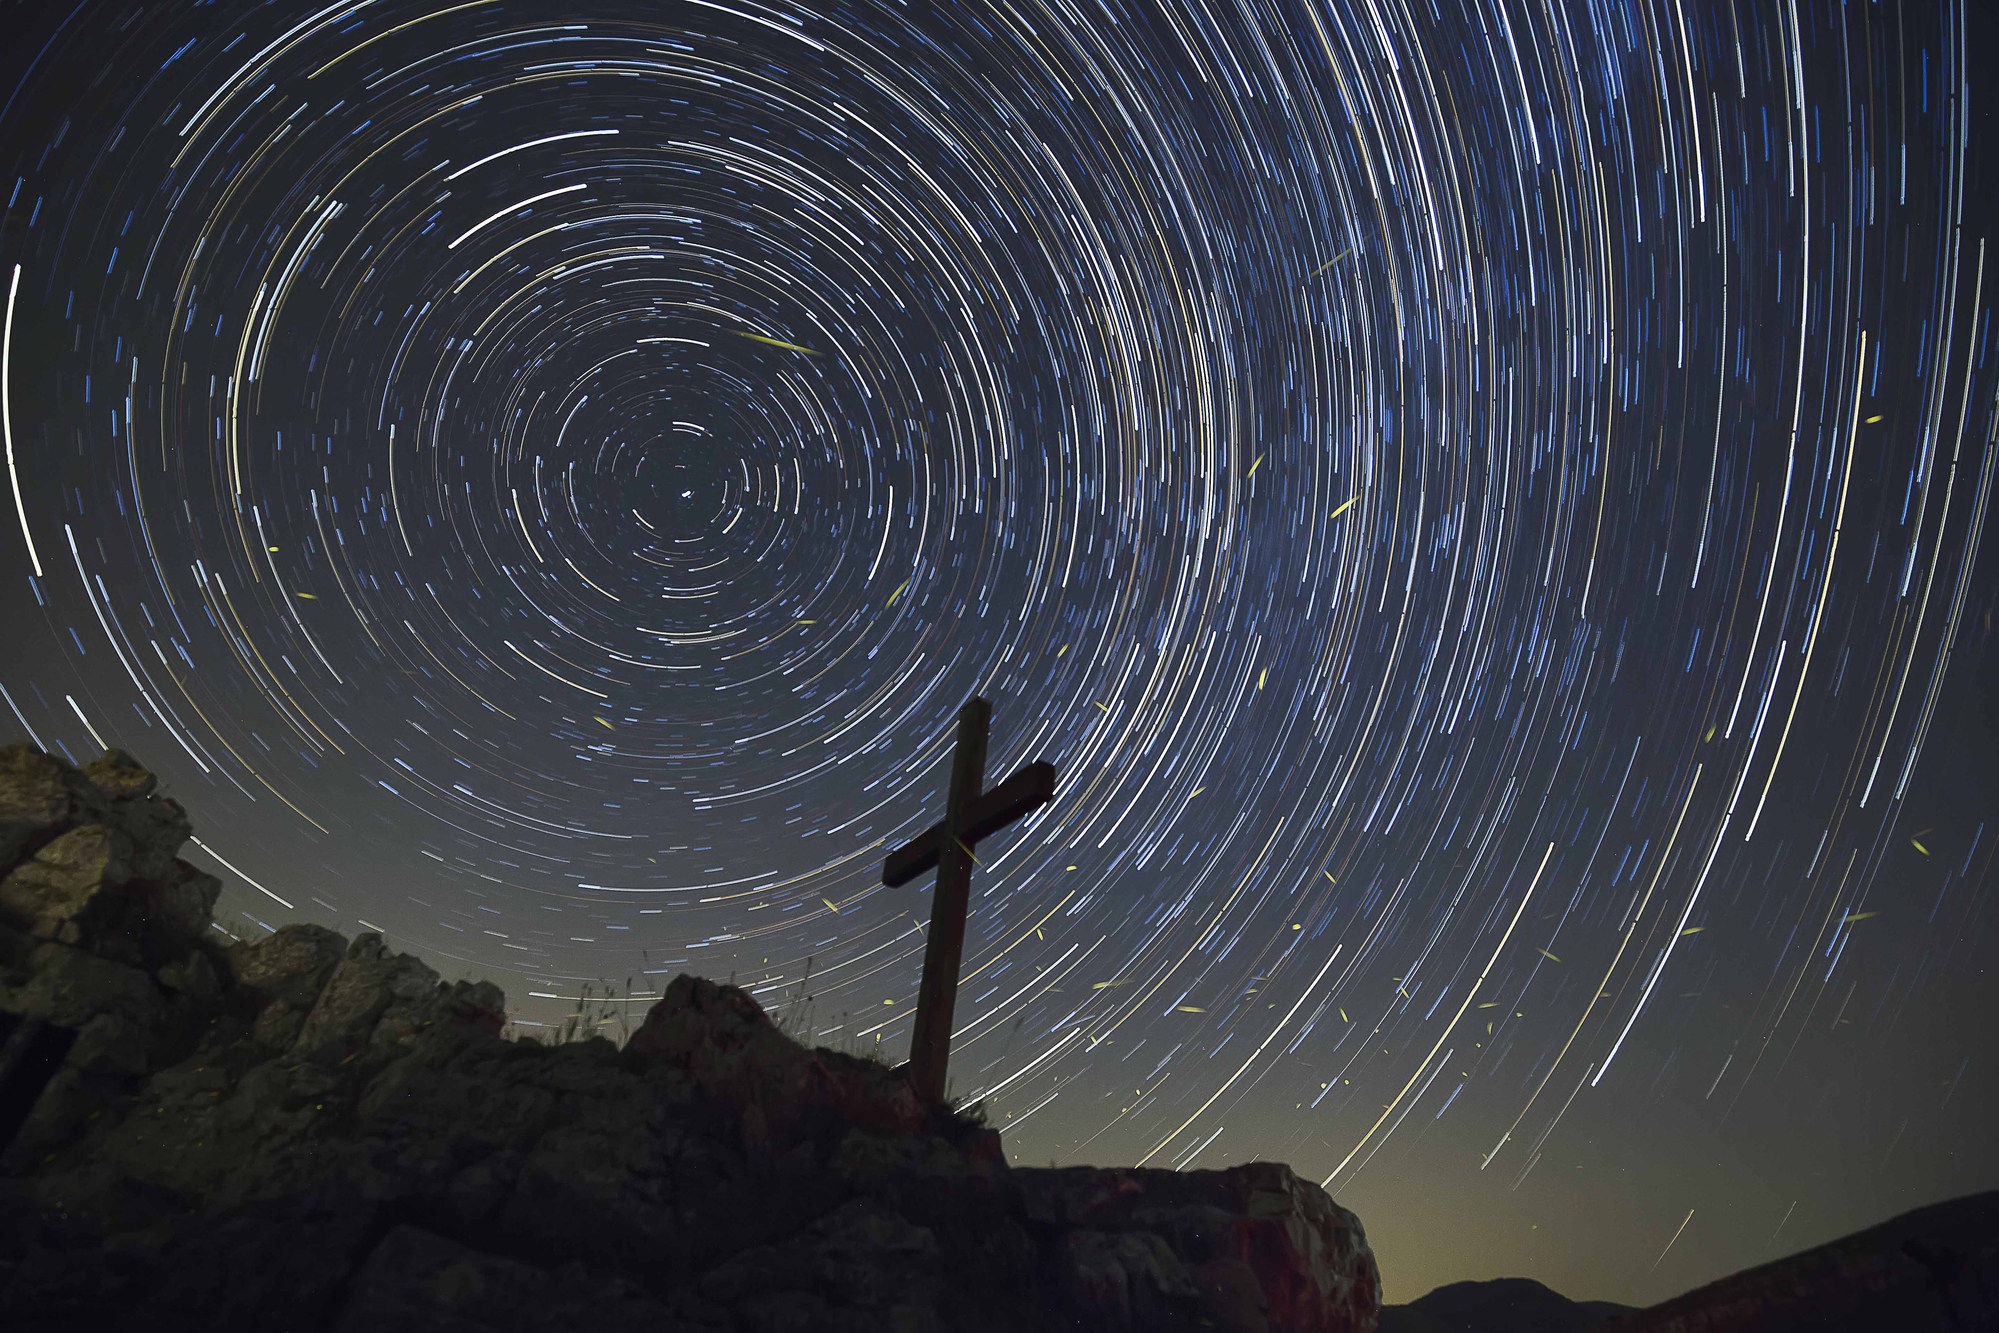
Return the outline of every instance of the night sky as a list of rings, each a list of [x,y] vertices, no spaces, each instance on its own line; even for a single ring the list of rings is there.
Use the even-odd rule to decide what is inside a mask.
[[[1995,389],[1991,48],[1963,4],[1748,0],[1280,0],[916,5],[500,0],[11,4],[0,6],[8,482],[0,538],[4,731],[84,761],[105,744],[130,749],[188,806],[232,936],[316,921],[502,984],[522,1024],[560,1025],[585,987],[631,989],[631,1022],[674,972],[735,979],[824,1044],[906,1053],[931,886],[879,887],[883,854],[942,815],[954,713],[974,693],[994,700],[990,779],[1039,758],[1060,770],[1053,805],[979,847],[954,1041],[953,1089],[987,1098],[1012,1161],[1189,1167],[1284,1159],[1361,1215],[1395,1302],[1455,1279],[1531,1275],[1574,1297],[1645,1303],[1944,1197],[1999,1185],[1995,865],[1999,818]]]

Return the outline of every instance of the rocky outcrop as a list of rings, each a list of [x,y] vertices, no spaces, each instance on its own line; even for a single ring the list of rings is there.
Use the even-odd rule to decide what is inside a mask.
[[[682,974],[674,978],[626,1047],[634,1057],[677,1069],[711,1093],[742,1110],[746,1143],[753,1149],[782,1151],[809,1137],[818,1141],[845,1126],[885,1134],[911,1134],[926,1125],[925,1113],[905,1080],[880,1064],[824,1049],[806,1049],[776,1029],[753,998],[738,989]]]
[[[1070,1291],[1101,1290],[1109,1293],[1108,1308],[1132,1311],[1130,1327],[1153,1327],[1151,1311],[1164,1309],[1190,1288],[1198,1293],[1220,1327],[1326,1329],[1372,1326],[1380,1301],[1378,1275],[1357,1219],[1282,1163],[1254,1163],[1226,1170],[1187,1172],[1087,1168],[1016,1172],[1027,1218],[1066,1237],[1060,1264]]]
[[[1595,1326],[1602,1333],[1868,1333],[1885,1329],[1963,1333],[1999,1329],[1999,1190],[1954,1199],[1909,1212],[1833,1242],[1719,1280],[1658,1305],[1608,1319]]]
[[[154,794],[155,779],[121,751],[113,750],[81,771],[23,744],[0,749],[0,864],[9,867],[0,883],[0,915],[12,920],[33,938],[67,944],[127,965],[152,965],[181,952],[205,931],[220,885],[214,878],[176,858],[192,827],[178,802]]]
[[[554,1046],[502,1038],[504,998],[491,984],[450,983],[369,933],[350,941],[322,927],[294,925],[245,945],[209,928],[216,881],[177,859],[187,817],[134,762],[115,752],[81,770],[18,745],[0,753],[0,1010],[79,1034],[0,1162],[0,1307],[24,1326],[69,1326],[448,1333],[576,1328],[674,1333],[785,1333],[789,1330],[1005,1333],[1061,1329],[1345,1333],[1373,1329],[1380,1283],[1358,1219],[1277,1163],[1206,1172],[1011,1169],[980,1118],[919,1104],[898,1070],[789,1040],[740,989],[677,976],[622,1051],[603,1039]]]

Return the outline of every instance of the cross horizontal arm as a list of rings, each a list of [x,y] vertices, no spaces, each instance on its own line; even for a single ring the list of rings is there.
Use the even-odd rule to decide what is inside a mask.
[[[992,789],[973,799],[969,806],[961,836],[969,846],[1052,801],[1055,782],[1054,765],[1039,760],[1023,768]],[[940,822],[916,837],[886,858],[881,882],[888,887],[899,887],[937,866],[942,843],[942,826]]]

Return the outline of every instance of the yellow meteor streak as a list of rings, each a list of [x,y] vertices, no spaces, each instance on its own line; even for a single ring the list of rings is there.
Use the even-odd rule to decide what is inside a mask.
[[[737,335],[764,344],[812,356],[823,355],[819,351],[796,344],[761,335],[737,330]]]
[[[1348,509],[1359,497],[1357,492],[1333,511],[1328,520],[1329,522],[1338,517]]]
[[[1323,265],[1308,276],[1308,281],[1320,275],[1345,258],[1354,253],[1354,248],[1350,247],[1349,249],[1336,256]]]

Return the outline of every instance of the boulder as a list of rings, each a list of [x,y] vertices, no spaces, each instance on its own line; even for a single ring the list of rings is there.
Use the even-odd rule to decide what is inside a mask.
[[[893,1134],[909,1134],[927,1124],[928,1116],[904,1078],[879,1064],[826,1050],[808,1050],[781,1033],[751,996],[736,988],[681,973],[669,983],[625,1048],[638,1060],[680,1070],[710,1096],[740,1109],[746,1147],[780,1150],[832,1124]]]
[[[437,974],[412,955],[391,955],[378,933],[368,932],[357,937],[328,977],[292,1046],[298,1056],[327,1063],[340,1063],[360,1053],[379,1037],[381,1046],[407,1045],[427,1018],[441,982]]]
[[[12,869],[0,883],[0,911],[36,938],[92,948],[123,961],[137,962],[141,956],[137,931],[141,904],[123,888],[132,879],[132,846],[125,834],[104,824],[88,824],[71,829],[45,844],[30,860]]]
[[[269,1051],[288,1051],[294,1045],[334,970],[347,955],[349,941],[332,930],[313,924],[292,924],[257,942],[236,944],[227,953],[228,972],[243,1001],[255,1014],[249,1033],[250,1042]]]
[[[59,832],[87,820],[102,809],[104,798],[80,771],[24,742],[0,747],[0,866],[12,866]]]
[[[174,859],[158,877],[145,885],[143,913],[160,953],[167,958],[178,957],[197,942],[209,940],[209,928],[221,887],[220,880],[182,860]]]
[[[78,770],[85,779],[109,800],[119,802],[134,801],[152,795],[157,785],[156,778],[125,751],[112,747],[101,757]]]
[[[180,955],[207,931],[220,882],[176,858],[191,833],[190,820],[177,801],[155,794],[155,778],[121,751],[114,750],[80,770],[23,745],[0,749],[0,865],[8,868],[0,887],[0,919],[39,938],[56,940],[135,964]]]
[[[105,822],[129,838],[132,878],[149,881],[162,879],[171,871],[181,848],[192,834],[191,821],[178,801],[157,795],[112,802],[105,814]]]

